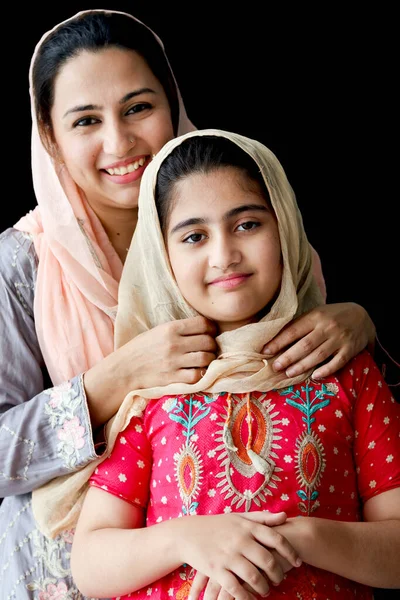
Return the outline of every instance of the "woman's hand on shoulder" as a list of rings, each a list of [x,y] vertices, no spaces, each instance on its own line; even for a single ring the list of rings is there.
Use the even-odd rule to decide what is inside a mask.
[[[138,336],[126,344],[124,348],[125,360],[133,373],[132,367],[134,362],[134,379],[132,383],[137,388],[146,388],[166,385],[177,382],[192,384],[200,380],[205,370],[216,357],[216,325],[201,315],[196,317],[173,321],[158,326]]]
[[[274,371],[285,371],[290,378],[322,365],[313,372],[313,378],[318,379],[331,375],[340,369],[352,358],[367,346],[373,347],[375,336],[375,326],[365,309],[356,303],[348,302],[322,305],[302,315],[288,324],[280,333],[264,347],[263,353],[273,356],[284,351],[273,364]]]
[[[195,317],[166,323],[141,334],[120,347],[84,373],[83,379],[92,425],[94,429],[106,422],[115,414],[126,395],[134,390],[164,386],[176,382],[192,384],[200,380],[209,364],[216,358],[216,325],[202,316]]]

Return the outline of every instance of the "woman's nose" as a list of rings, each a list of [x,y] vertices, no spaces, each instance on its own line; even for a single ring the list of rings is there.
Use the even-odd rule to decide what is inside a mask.
[[[136,143],[134,136],[130,131],[122,127],[114,126],[109,127],[104,131],[103,148],[105,153],[120,158],[124,157]]]

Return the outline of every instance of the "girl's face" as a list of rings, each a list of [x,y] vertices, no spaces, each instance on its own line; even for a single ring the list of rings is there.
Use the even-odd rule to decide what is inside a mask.
[[[84,192],[89,203],[96,213],[120,211],[137,207],[140,181],[146,166],[166,142],[174,137],[169,104],[163,87],[140,55],[133,51],[111,47],[96,53],[84,51],[66,63],[55,80],[54,102],[51,114],[54,135],[59,155],[75,182]]]
[[[174,184],[174,197],[166,229],[166,241],[171,266],[179,288],[186,301],[201,314],[216,322],[221,332],[234,329],[259,319],[259,314],[275,297],[280,287],[282,273],[281,250],[276,216],[266,200],[262,190],[258,184],[248,179],[242,171],[229,167],[224,167],[207,174],[194,174]]]

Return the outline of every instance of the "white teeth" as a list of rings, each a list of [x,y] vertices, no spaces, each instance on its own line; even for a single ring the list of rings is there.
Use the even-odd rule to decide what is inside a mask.
[[[140,167],[143,166],[146,160],[145,157],[141,157],[138,161],[133,162],[126,166],[122,166],[118,168],[113,168],[105,169],[108,174],[112,175],[119,175],[121,176],[132,172],[136,170]]]

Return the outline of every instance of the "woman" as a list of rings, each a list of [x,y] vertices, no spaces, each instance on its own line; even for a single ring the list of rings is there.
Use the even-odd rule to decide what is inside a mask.
[[[7,496],[1,507],[1,563],[0,586],[6,598],[80,597],[69,574],[70,532],[48,540],[38,530],[31,511],[31,492],[55,478],[80,470],[100,454],[104,447],[103,426],[117,410],[126,391],[176,382],[196,383],[215,356],[215,326],[202,316],[165,324],[113,351],[113,333],[119,281],[126,253],[136,226],[140,178],[151,159],[171,137],[194,129],[187,116],[160,41],[148,28],[129,15],[107,11],[84,11],[43,36],[35,49],[30,74],[33,123],[32,142],[33,181],[39,208],[1,235],[1,341],[3,350],[0,376],[1,396],[1,496]],[[373,339],[374,327],[364,310],[354,304],[321,307],[299,321],[300,337],[309,334],[279,358],[285,368],[296,361],[302,372],[333,356],[316,374],[322,376],[335,370]],[[274,349],[299,337],[289,329]]]

